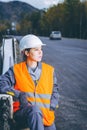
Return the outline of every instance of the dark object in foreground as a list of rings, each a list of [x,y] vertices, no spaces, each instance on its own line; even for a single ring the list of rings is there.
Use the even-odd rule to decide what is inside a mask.
[[[10,119],[11,113],[10,109],[11,111],[11,109],[9,97],[2,96],[0,99],[0,130],[10,130],[10,123],[11,117]]]

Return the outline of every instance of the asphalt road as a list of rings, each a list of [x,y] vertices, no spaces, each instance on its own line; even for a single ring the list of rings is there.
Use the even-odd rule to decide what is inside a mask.
[[[59,95],[60,93],[59,102],[59,109],[56,110],[56,120],[55,118],[57,130],[87,130],[87,40],[83,40],[71,39],[64,38],[61,40],[49,40],[49,38],[46,38],[40,37],[43,42],[47,44],[46,45],[43,49],[44,53],[43,60],[44,61],[54,66],[56,71],[58,80],[59,88]]]

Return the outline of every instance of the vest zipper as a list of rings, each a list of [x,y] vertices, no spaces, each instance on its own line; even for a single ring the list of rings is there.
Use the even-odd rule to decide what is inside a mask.
[[[39,80],[35,80],[35,87],[34,91],[35,103],[36,105],[36,88],[38,81]]]
[[[35,85],[34,93],[35,101],[35,105],[36,103],[36,87]]]

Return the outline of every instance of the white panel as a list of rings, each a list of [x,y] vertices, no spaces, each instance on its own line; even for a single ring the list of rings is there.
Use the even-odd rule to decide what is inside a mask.
[[[9,68],[10,67],[14,65],[13,51],[12,40],[13,39],[5,39],[4,42],[4,49],[3,47],[4,51],[3,49],[4,53],[4,55],[3,59],[4,57],[3,62],[3,69],[2,73],[4,74]]]

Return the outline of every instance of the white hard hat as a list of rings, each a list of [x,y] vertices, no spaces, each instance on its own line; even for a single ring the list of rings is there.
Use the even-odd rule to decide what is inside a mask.
[[[46,45],[47,44],[43,44],[41,40],[36,36],[32,34],[31,34],[24,36],[20,41],[19,47],[21,52],[22,51],[25,49],[30,48],[34,48],[40,46]]]

